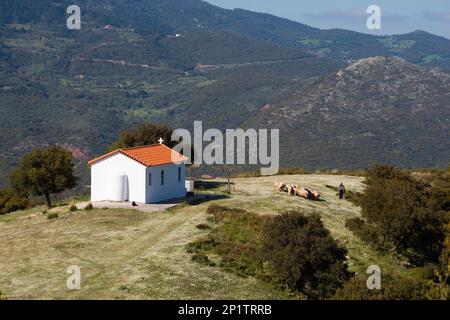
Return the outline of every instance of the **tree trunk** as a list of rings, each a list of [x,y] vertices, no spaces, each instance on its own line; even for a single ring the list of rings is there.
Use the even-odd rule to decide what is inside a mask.
[[[45,198],[48,208],[51,208],[52,207],[50,195],[49,193],[44,193]]]

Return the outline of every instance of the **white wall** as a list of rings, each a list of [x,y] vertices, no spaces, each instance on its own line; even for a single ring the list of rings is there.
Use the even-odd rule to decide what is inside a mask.
[[[186,196],[185,182],[186,178],[185,165],[183,164],[180,165],[170,164],[168,165],[164,165],[153,167],[148,167],[146,171],[146,203],[156,203],[171,199],[182,198]],[[161,185],[161,172],[163,169],[165,178],[164,185]],[[181,168],[181,178],[178,182],[178,168]],[[149,178],[150,172],[152,176],[152,184],[150,187]]]
[[[127,157],[122,154],[118,153],[94,163],[91,167],[91,201],[95,202],[100,201],[104,201],[113,199],[111,187],[113,177],[123,173],[127,176],[129,189],[128,196],[128,200],[141,203],[145,203],[146,199],[146,167]]]

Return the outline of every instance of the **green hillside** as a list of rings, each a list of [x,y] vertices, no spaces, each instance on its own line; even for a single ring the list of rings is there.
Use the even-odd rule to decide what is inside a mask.
[[[80,173],[86,174],[86,160],[103,152],[121,130],[139,122],[166,122],[173,127],[191,128],[194,120],[203,120],[205,127],[230,128],[266,125],[264,106],[295,106],[303,101],[301,90],[311,91],[324,77],[328,77],[357,59],[377,55],[397,55],[412,63],[449,69],[450,40],[421,32],[389,37],[378,37],[342,30],[321,30],[274,16],[241,10],[225,10],[197,0],[111,0],[83,0],[78,2],[82,10],[82,30],[67,31],[65,10],[72,2],[65,0],[57,3],[53,1],[22,0],[0,2],[0,161],[1,187],[7,183],[7,174],[24,153],[37,146],[58,143],[74,151]],[[284,157],[283,165],[315,167],[365,167],[369,161],[349,152],[337,152],[330,140],[337,132],[324,126],[315,116],[310,124],[321,143],[315,143],[307,154],[297,148],[298,140],[293,133],[300,135],[305,133],[283,123],[282,150],[297,150]],[[443,101],[447,93],[444,87],[429,93],[430,99],[425,99],[440,115],[432,119],[431,113],[411,120],[411,127],[430,128],[415,142],[426,143],[434,139],[444,140],[448,121],[446,117],[448,106]],[[446,160],[447,152],[427,148],[428,157],[415,156],[417,152],[394,158],[395,164],[403,166],[441,166]],[[366,155],[382,153],[386,148],[373,139]],[[380,132],[392,132],[378,117],[368,121]],[[340,126],[345,126],[345,131],[362,133],[350,119],[344,119]],[[389,98],[399,102],[416,90],[407,87],[397,96],[393,95]],[[359,140],[354,143],[364,150],[367,141]],[[377,81],[377,74],[372,74],[369,81]],[[317,90],[319,97],[324,98],[325,92]],[[402,148],[393,148],[392,152],[403,152]],[[107,24],[112,24],[113,30],[104,29]],[[381,160],[390,160],[391,153]]]

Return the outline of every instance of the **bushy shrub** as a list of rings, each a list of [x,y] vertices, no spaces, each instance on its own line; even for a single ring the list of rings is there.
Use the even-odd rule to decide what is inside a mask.
[[[88,210],[93,210],[93,206],[92,203],[90,203],[86,205],[84,209],[85,210],[90,211]]]
[[[26,209],[28,205],[28,200],[29,199],[18,196],[14,196],[8,200],[5,204],[4,210],[8,213],[8,212],[12,212],[20,210]]]
[[[2,189],[0,192],[0,215],[20,210],[26,209],[28,205],[28,199],[25,195],[21,195],[12,189]]]
[[[346,250],[338,245],[325,228],[318,215],[307,216],[299,212],[292,211],[273,218],[267,224],[263,233],[262,248],[261,254],[263,259],[269,262],[275,276],[291,289],[302,293],[311,299],[325,298],[331,296],[340,287],[342,283],[351,277],[345,262]]]
[[[368,174],[366,181],[367,186],[359,201],[362,208],[362,213],[366,221],[379,236],[378,245],[388,249],[393,249],[409,257],[414,264],[421,264],[427,261],[437,261],[441,251],[444,238],[443,228],[445,213],[443,209],[444,197],[432,196],[426,185],[416,180],[410,175],[392,167],[375,166]]]
[[[432,293],[432,284],[424,280],[404,277],[382,277],[381,290],[369,290],[367,287],[367,277],[363,276],[355,276],[352,279],[345,283],[343,287],[337,290],[333,298],[337,300],[416,300],[435,299],[440,298]]]
[[[261,233],[268,218],[244,210],[225,207],[217,205],[213,205],[208,208],[209,219],[214,225],[207,238],[195,242],[188,245],[187,252],[198,254],[206,254],[211,253],[220,257],[219,266],[228,271],[243,277],[250,276],[255,276],[263,272],[263,263],[260,257],[261,239]]]
[[[346,219],[345,223],[345,227],[351,231],[357,236],[363,240],[369,242],[373,245],[378,249],[382,249],[380,242],[380,236],[376,228],[372,225],[366,224],[363,219],[357,217],[353,218]]]
[[[355,218],[350,218],[345,220],[345,227],[351,231],[354,232],[358,232],[363,228],[365,223],[363,219],[357,217]]]
[[[70,204],[69,211],[72,212],[73,212],[77,210],[78,209],[76,205],[72,204],[71,206]]]
[[[202,254],[195,254],[192,256],[192,260],[201,264],[207,265],[213,267],[217,265],[214,262],[210,261],[208,257],[206,255]]]
[[[51,213],[47,215],[47,219],[51,220],[59,218],[59,217],[58,213]]]

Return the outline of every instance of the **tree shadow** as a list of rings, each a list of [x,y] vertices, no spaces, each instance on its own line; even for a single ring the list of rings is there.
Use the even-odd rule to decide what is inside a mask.
[[[183,202],[185,202],[190,205],[199,205],[207,202],[219,200],[228,199],[230,198],[230,196],[223,194],[196,194],[188,196],[187,196]]]
[[[198,190],[205,190],[218,189],[218,188],[227,186],[227,182],[223,181],[195,181],[195,188]],[[234,181],[229,184],[234,185]]]

